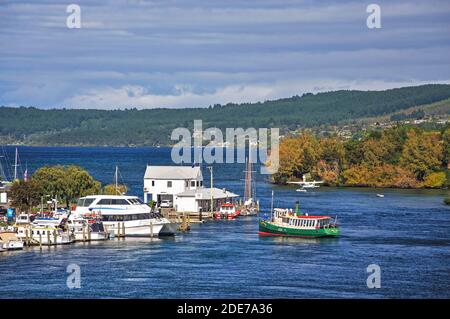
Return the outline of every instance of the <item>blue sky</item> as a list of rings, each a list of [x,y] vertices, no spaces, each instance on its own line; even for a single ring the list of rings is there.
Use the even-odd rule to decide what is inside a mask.
[[[204,107],[217,103],[264,101],[303,93],[345,89],[381,89],[428,83],[450,83],[450,1],[366,1],[324,0],[320,1],[248,0],[172,0],[150,1],[141,0],[41,1],[0,1],[0,105],[18,106],[22,105],[46,108],[109,108]],[[382,29],[368,29],[366,8],[371,2],[381,6]],[[71,2],[81,6],[81,29],[68,29],[66,8]]]

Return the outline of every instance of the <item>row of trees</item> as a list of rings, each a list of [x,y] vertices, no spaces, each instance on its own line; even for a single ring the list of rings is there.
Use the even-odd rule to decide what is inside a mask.
[[[298,127],[315,127],[323,125],[334,125],[343,121],[390,114],[414,107],[425,105],[450,98],[450,85],[435,84],[380,91],[351,91],[345,90],[298,96],[270,101],[254,103],[215,105],[208,108],[189,108],[185,109],[107,110],[48,109],[0,107],[0,137],[10,140],[34,145],[134,145],[149,146],[158,144],[167,145],[175,143],[170,138],[172,130],[178,127],[192,128],[194,120],[201,119],[205,128],[216,127],[220,129],[242,127],[266,128],[275,127],[294,130]],[[423,116],[420,112],[411,114],[412,117]]]
[[[11,201],[11,205],[21,211],[29,211],[34,207],[38,207],[43,199],[48,197],[57,198],[59,202],[65,203],[66,207],[79,198],[87,195],[104,194],[116,194],[116,189],[115,185],[107,185],[103,188],[100,182],[95,180],[87,171],[80,167],[74,165],[66,166],[58,165],[56,166],[45,166],[39,169],[33,174],[29,180],[18,180],[14,182],[9,193],[9,197]],[[126,193],[127,190],[125,185],[119,185],[119,193]]]
[[[280,144],[280,171],[272,177],[276,183],[285,183],[289,180],[300,179],[303,174],[310,174],[315,178],[320,178],[330,185],[412,188],[440,188],[449,184],[448,171],[447,167],[450,160],[450,128],[439,131],[426,131],[416,127],[399,126],[388,130],[368,132],[363,138],[343,141],[336,137],[318,138],[307,132],[297,137],[285,137]]]

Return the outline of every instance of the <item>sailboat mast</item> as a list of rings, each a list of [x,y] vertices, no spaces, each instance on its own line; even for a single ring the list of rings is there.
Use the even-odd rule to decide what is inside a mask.
[[[16,146],[15,153],[15,158],[14,173],[14,181],[18,180],[17,179],[17,175],[18,159],[18,149]]]

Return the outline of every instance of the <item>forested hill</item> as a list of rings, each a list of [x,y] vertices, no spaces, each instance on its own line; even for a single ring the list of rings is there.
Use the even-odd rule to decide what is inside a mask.
[[[103,110],[54,109],[46,110],[29,107],[0,107],[0,144],[11,143],[25,143],[31,145],[109,145],[113,146],[134,145],[164,145],[171,144],[170,133],[176,127],[192,128],[194,119],[203,119],[203,128],[212,127],[224,128],[273,127],[285,128],[312,127],[327,124],[335,124],[353,119],[383,115],[417,106],[436,102],[450,98],[450,85],[430,85],[400,88],[382,91],[338,91],[314,94],[306,94],[278,100],[254,103],[217,105],[207,108],[137,110],[133,109],[107,111]]]

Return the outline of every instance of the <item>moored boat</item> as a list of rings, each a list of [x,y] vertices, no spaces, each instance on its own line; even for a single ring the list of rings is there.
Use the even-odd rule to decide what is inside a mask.
[[[69,231],[50,224],[32,224],[28,225],[17,225],[17,236],[22,240],[28,245],[56,245],[69,244],[74,242],[74,237]]]
[[[94,219],[87,219],[80,217],[70,216],[69,220],[67,224],[69,231],[71,231],[74,236],[75,241],[94,241],[105,240],[109,238],[109,234],[105,228],[102,222]]]
[[[19,250],[23,249],[24,245],[23,241],[17,237],[16,233],[11,231],[7,231],[5,232],[0,232],[0,246],[5,250]]]
[[[236,207],[234,204],[230,203],[226,203],[221,205],[219,212],[214,213],[214,218],[217,219],[235,219],[240,214],[240,210],[236,209]]]
[[[249,147],[249,156],[246,160],[245,181],[244,202],[240,210],[240,216],[257,216],[259,212],[259,202],[256,198],[256,181],[253,175],[254,172],[252,166],[252,152],[251,148],[252,144],[250,142]]]
[[[154,212],[149,206],[144,203],[136,196],[110,195],[94,195],[80,198],[73,213],[82,215],[95,217],[100,219],[108,232],[113,231],[114,235],[121,236],[149,237],[154,236],[174,236],[176,229],[175,225],[158,213]]]

